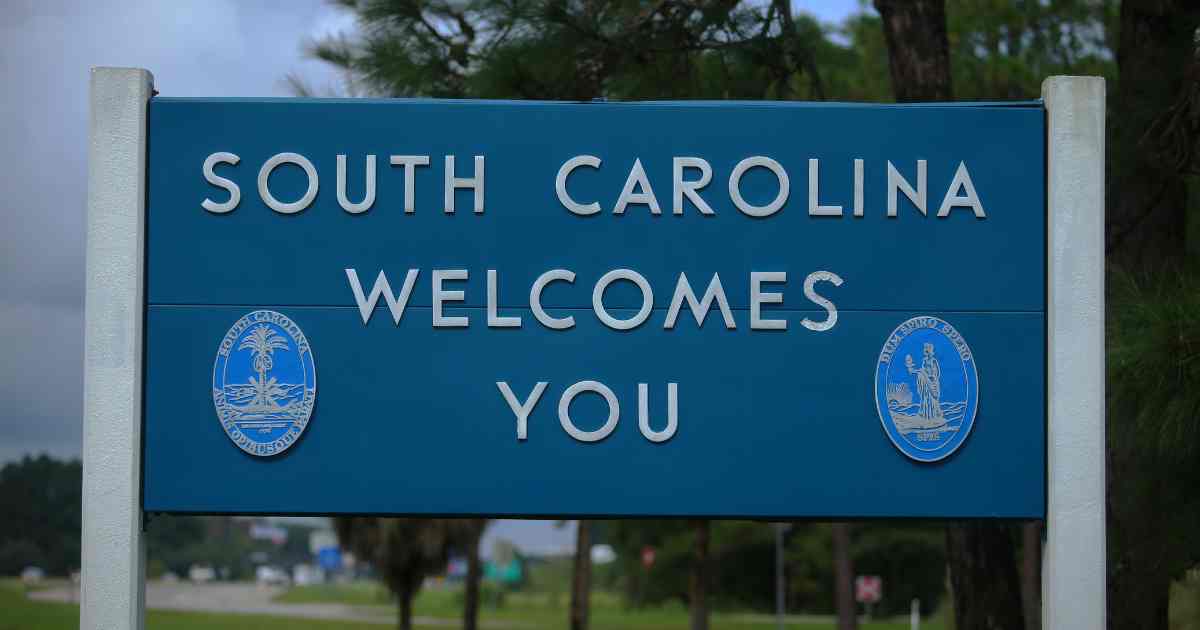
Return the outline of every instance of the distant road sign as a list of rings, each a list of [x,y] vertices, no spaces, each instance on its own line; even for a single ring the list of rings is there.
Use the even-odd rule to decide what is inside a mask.
[[[855,598],[858,603],[871,604],[878,603],[882,597],[882,580],[880,576],[863,575],[856,578],[855,583]]]
[[[333,547],[326,547],[319,550],[317,554],[318,563],[321,568],[327,571],[334,571],[342,568],[342,556],[339,548],[335,546]]]

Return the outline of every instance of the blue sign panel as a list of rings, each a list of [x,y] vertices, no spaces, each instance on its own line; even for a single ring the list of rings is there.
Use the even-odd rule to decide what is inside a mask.
[[[148,178],[143,508],[149,512],[539,516],[688,516],[748,518],[1043,517],[1045,498],[1045,116],[1040,104],[916,106],[772,103],[666,103],[612,104],[343,100],[156,99],[151,100]]]

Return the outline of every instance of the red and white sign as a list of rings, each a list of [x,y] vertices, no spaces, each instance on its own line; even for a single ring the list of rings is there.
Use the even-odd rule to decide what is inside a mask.
[[[650,546],[644,546],[641,552],[641,558],[644,568],[649,569],[652,567],[656,559],[656,552],[654,548]]]
[[[858,603],[873,604],[880,601],[882,597],[882,579],[878,576],[857,576],[855,580],[855,598]]]

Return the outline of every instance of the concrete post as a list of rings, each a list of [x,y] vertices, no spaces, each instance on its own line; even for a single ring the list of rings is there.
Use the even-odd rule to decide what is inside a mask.
[[[1106,618],[1105,441],[1104,224],[1105,81],[1098,77],[1050,77],[1043,82],[1042,93],[1047,111],[1048,261],[1048,435],[1046,541],[1043,559],[1042,624],[1045,628],[1105,628]]]
[[[90,82],[85,319],[82,540],[80,627],[85,630],[142,630],[144,614],[144,551],[140,497],[142,398],[143,254],[146,184],[147,106],[152,93],[152,75],[143,69],[92,68]]]

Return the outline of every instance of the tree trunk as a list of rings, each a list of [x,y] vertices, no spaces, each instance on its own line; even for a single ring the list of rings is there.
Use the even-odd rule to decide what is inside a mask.
[[[1107,176],[1108,188],[1107,247],[1111,259],[1127,269],[1157,271],[1176,267],[1182,263],[1185,253],[1187,189],[1178,165],[1164,158],[1167,141],[1157,134],[1146,132],[1157,118],[1174,103],[1180,94],[1195,48],[1193,37],[1200,20],[1200,6],[1193,0],[1157,0],[1121,3],[1117,58],[1120,80],[1112,98]]]
[[[974,630],[991,628],[1011,630],[1023,628],[1023,617],[1013,541],[1008,527],[1002,524],[981,523],[948,524],[946,542],[957,628]],[[874,0],[881,17],[887,45],[894,92],[898,102],[952,99],[950,62],[944,0]]]
[[[1011,532],[1005,524],[981,523],[948,524],[946,540],[957,629],[1021,629],[1024,621]],[[894,93],[899,102],[942,100],[952,99],[950,59],[944,0],[874,0],[881,17],[887,46]]]
[[[694,521],[693,554],[690,581],[690,630],[709,630],[709,614],[707,598],[709,575],[709,546],[710,522],[706,520]]]
[[[955,628],[975,630],[1023,630],[1024,620],[1019,582],[1015,563],[1016,551],[1010,526],[1006,524],[982,521],[953,524],[947,528],[946,542],[954,604]]]
[[[479,544],[486,522],[482,520],[472,520],[471,525],[471,539],[467,544],[468,566],[464,592],[463,625],[464,630],[476,630],[478,623],[479,600],[480,594],[480,583],[482,576],[482,565],[479,552]]]
[[[880,14],[889,56],[889,64],[893,90],[898,102],[929,101],[947,101],[952,99],[950,63],[944,0],[874,0],[874,5]]]
[[[1172,572],[1178,568],[1180,547],[1167,537],[1181,529],[1173,513],[1186,490],[1176,487],[1178,479],[1165,478],[1160,464],[1147,457],[1145,450],[1136,446],[1135,438],[1138,427],[1126,425],[1112,428],[1107,438],[1109,454],[1107,477],[1108,493],[1107,528],[1108,547],[1107,570],[1107,626],[1113,630],[1130,630],[1144,628],[1168,628],[1169,594]],[[1122,420],[1130,425],[1135,424],[1128,416],[1119,419],[1110,416],[1110,426]]]
[[[831,523],[835,586],[836,606],[838,621],[838,630],[857,630],[857,608],[853,591],[854,568],[850,550],[850,526],[846,523]]]
[[[397,594],[398,598],[398,626],[399,630],[412,630],[412,601],[414,597],[415,591],[409,588],[405,587]]]
[[[1041,565],[1042,561],[1041,546],[1041,538],[1042,524],[1039,520],[1022,524],[1022,563],[1021,584],[1024,618],[1026,630],[1041,630]]]
[[[591,526],[589,521],[579,520],[577,524],[577,536],[574,560],[574,574],[573,578],[569,625],[572,630],[586,630],[588,626],[591,571]]]

